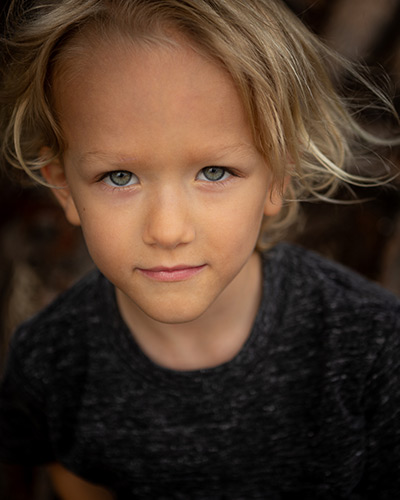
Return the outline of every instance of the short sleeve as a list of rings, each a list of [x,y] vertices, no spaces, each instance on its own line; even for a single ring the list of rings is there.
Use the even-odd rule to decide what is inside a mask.
[[[10,352],[4,376],[0,386],[0,461],[8,463],[31,464],[41,464],[54,460],[48,435],[44,401],[31,387],[27,378],[23,373],[15,345],[11,345]]]

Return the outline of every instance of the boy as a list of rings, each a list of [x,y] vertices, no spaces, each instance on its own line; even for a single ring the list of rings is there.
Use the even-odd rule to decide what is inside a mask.
[[[0,399],[1,457],[6,461],[47,464],[62,495],[71,499],[62,478],[82,489],[79,498],[111,494],[119,498],[271,498],[392,498],[399,490],[399,304],[395,298],[347,271],[301,249],[281,244],[262,254],[255,249],[265,225],[282,226],[283,198],[302,191],[329,193],[342,180],[363,181],[343,168],[351,152],[345,133],[361,133],[331,87],[318,56],[319,44],[276,2],[205,1],[119,2],[72,0],[31,13],[14,38],[26,56],[9,69],[15,85],[5,84],[13,111],[4,130],[3,151],[9,162],[35,177],[35,167],[54,192],[71,224],[80,225],[97,269],[15,333]],[[27,46],[38,51],[28,56]]]

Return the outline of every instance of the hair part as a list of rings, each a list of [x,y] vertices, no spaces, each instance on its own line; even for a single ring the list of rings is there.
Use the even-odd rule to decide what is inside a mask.
[[[62,74],[76,74],[81,68],[76,62],[88,53],[88,47],[99,40],[112,42],[116,39],[147,45],[175,43],[171,33],[179,33],[194,48],[224,67],[232,77],[244,105],[252,130],[255,143],[273,174],[275,184],[282,192],[286,176],[291,178],[283,210],[276,216],[265,220],[260,238],[260,246],[266,246],[279,239],[296,218],[299,201],[310,199],[332,200],[342,184],[368,186],[377,185],[389,177],[387,171],[377,176],[366,176],[355,170],[356,160],[374,151],[374,147],[390,144],[363,129],[355,119],[357,110],[339,96],[333,84],[332,75],[339,67],[363,83],[382,108],[393,112],[390,102],[348,63],[327,48],[285,7],[277,0],[103,0],[65,0],[57,3],[44,0],[37,1],[31,10],[15,14],[4,47],[4,57],[6,61],[0,98],[1,112],[1,151],[3,163],[23,171],[38,182],[45,183],[38,172],[50,159],[41,157],[41,151],[46,145],[55,157],[62,157],[66,147],[54,104],[55,80]]]

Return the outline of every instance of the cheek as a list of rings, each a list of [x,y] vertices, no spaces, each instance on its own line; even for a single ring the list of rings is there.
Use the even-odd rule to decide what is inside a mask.
[[[118,217],[114,217],[107,211],[103,212],[99,210],[90,210],[89,206],[88,208],[80,210],[81,222],[81,227],[88,250],[92,258],[97,265],[101,268],[101,263],[120,259],[119,254],[123,254],[126,250],[124,241],[124,237],[127,238],[127,228],[123,229],[121,221],[118,220]]]
[[[266,196],[264,191],[254,189],[254,190],[241,198],[237,199],[232,212],[236,221],[237,225],[241,230],[249,233],[258,232],[264,215],[264,207]]]
[[[248,197],[243,200],[238,199],[235,204],[230,204],[229,208],[222,211],[222,217],[216,216],[213,222],[208,224],[208,232],[212,226],[213,240],[217,242],[223,254],[223,250],[231,255],[235,252],[243,252],[247,253],[253,251],[257,242],[263,218],[264,198],[259,197],[250,199]]]

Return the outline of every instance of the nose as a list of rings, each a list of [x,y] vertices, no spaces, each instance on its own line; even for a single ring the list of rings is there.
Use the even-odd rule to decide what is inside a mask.
[[[173,249],[180,245],[190,243],[195,238],[195,230],[191,214],[191,204],[187,194],[178,189],[166,188],[159,192],[153,195],[151,200],[149,200],[146,215],[145,226],[143,234],[143,240],[146,244],[166,249]]]

